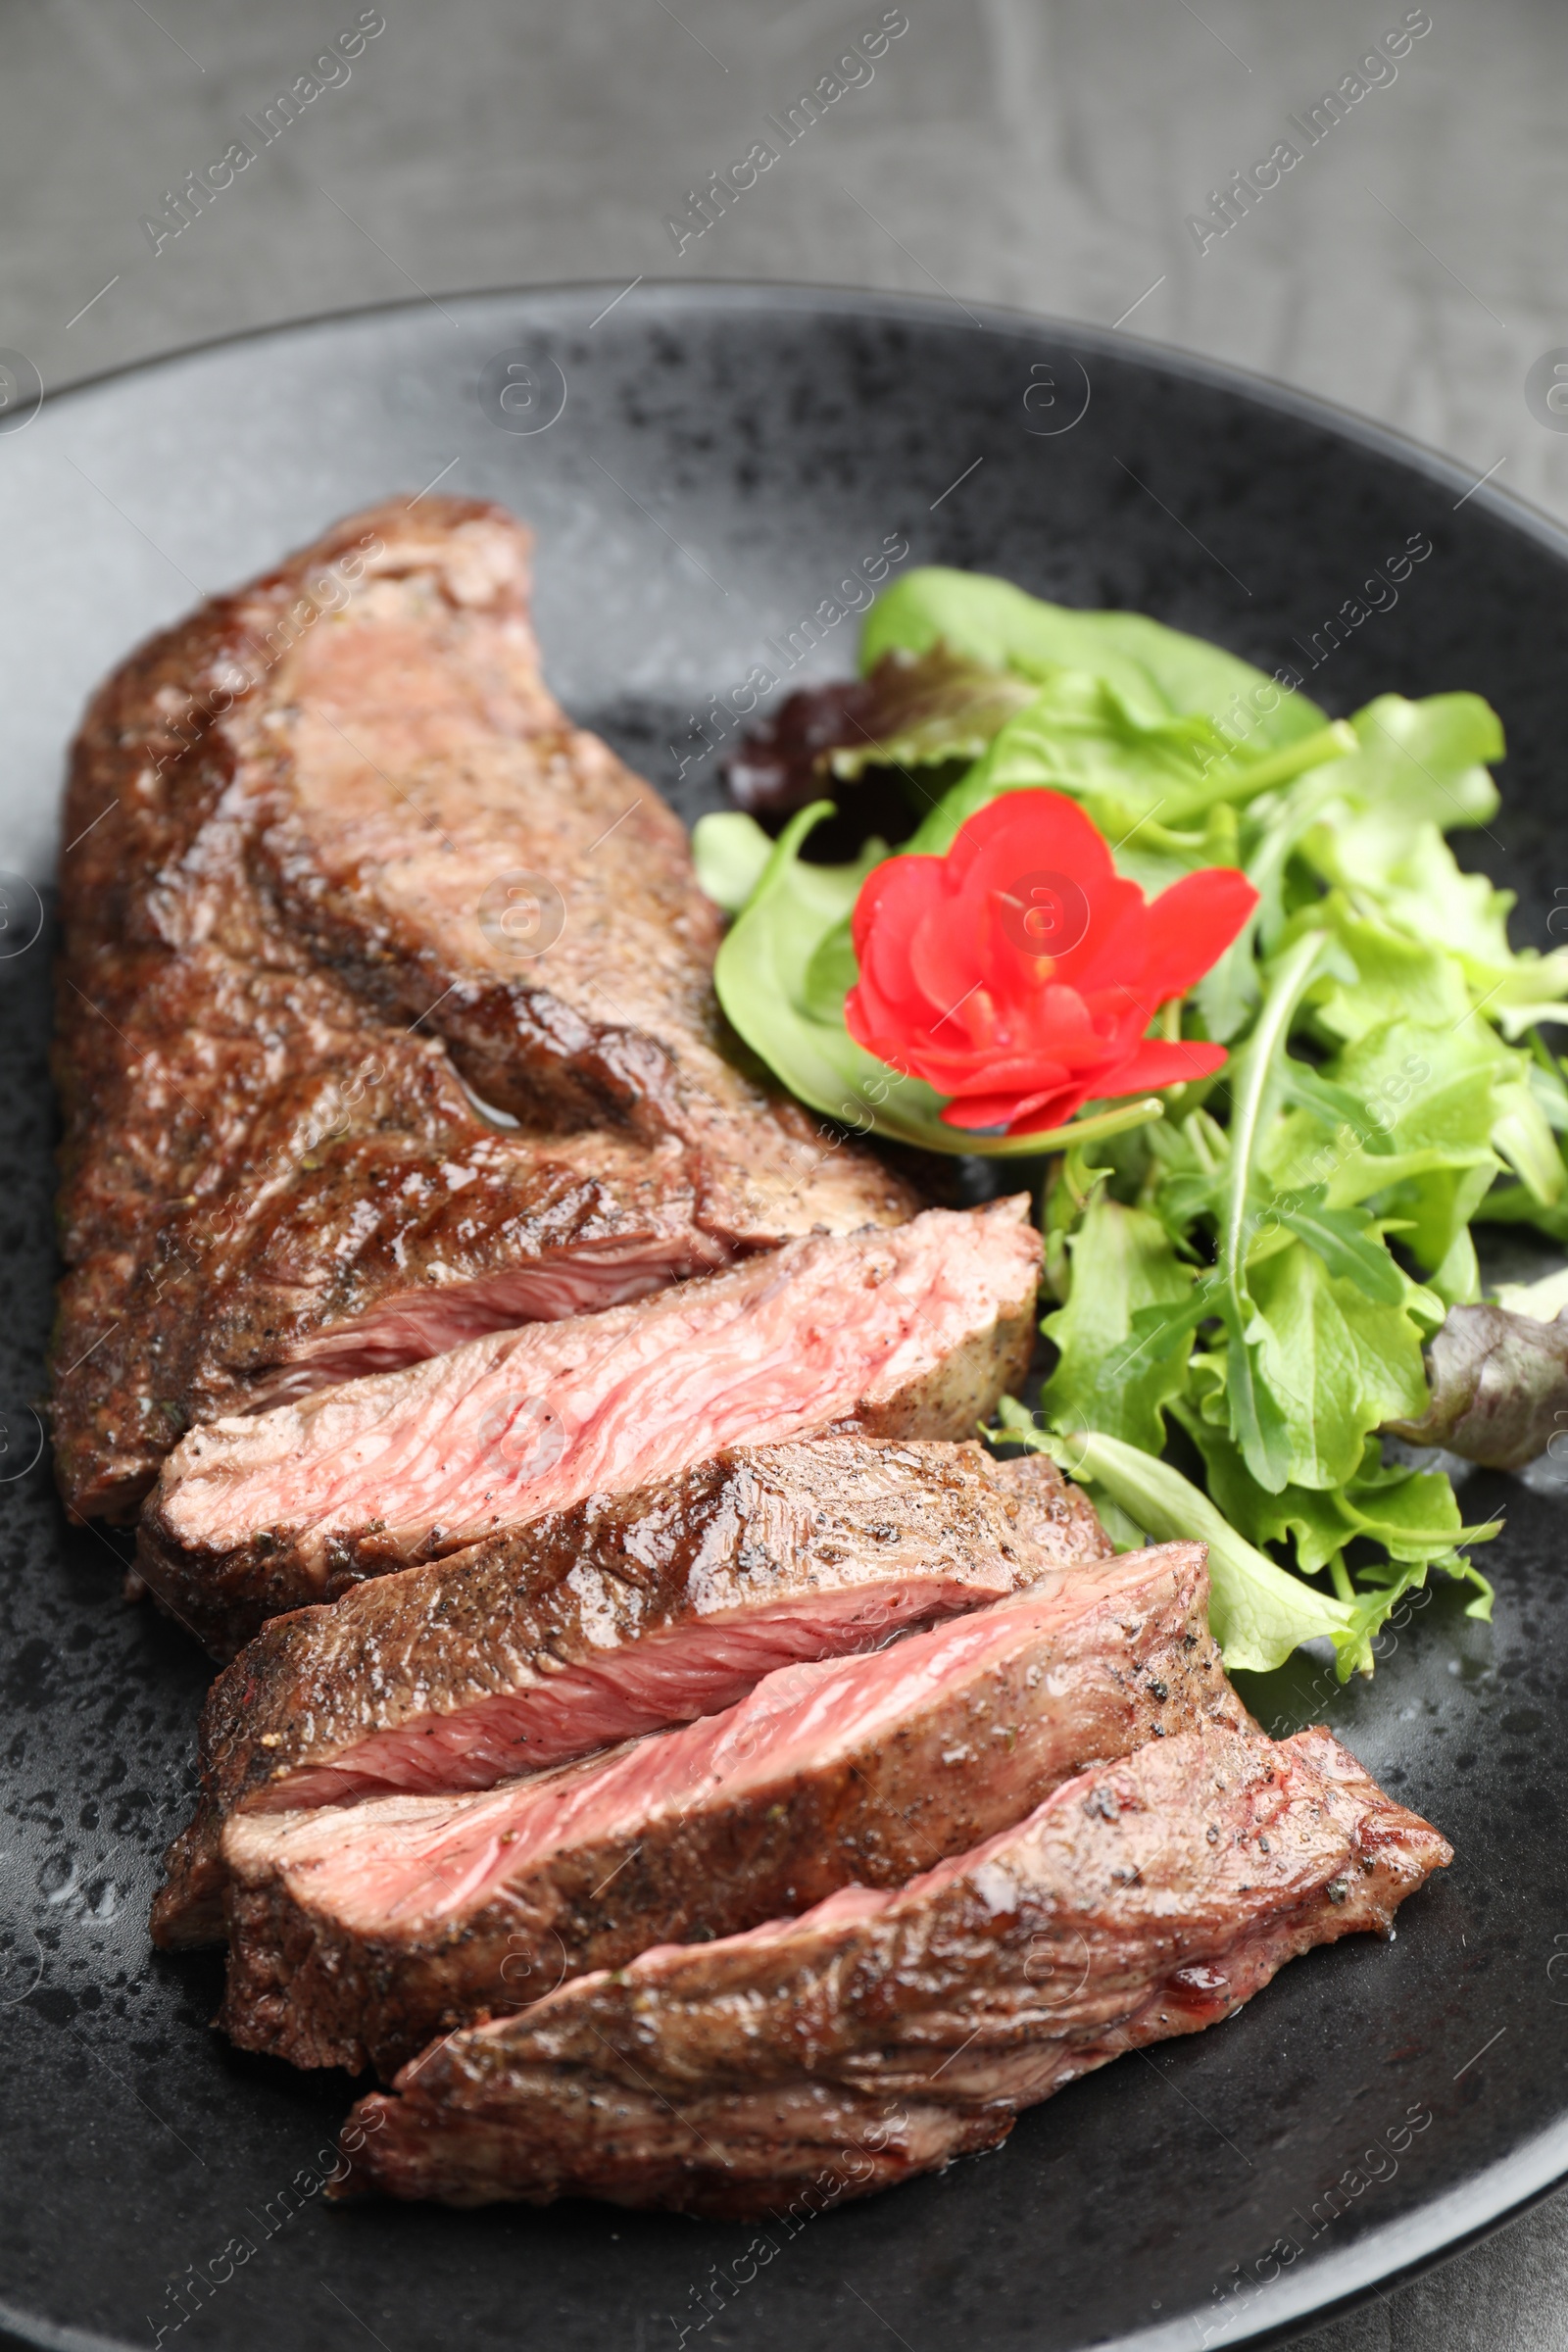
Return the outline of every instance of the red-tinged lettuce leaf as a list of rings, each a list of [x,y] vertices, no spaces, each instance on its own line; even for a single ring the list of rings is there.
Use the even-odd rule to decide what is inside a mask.
[[[1491,1303],[1454,1305],[1427,1348],[1427,1371],[1432,1394],[1430,1406],[1421,1419],[1390,1422],[1391,1431],[1414,1443],[1445,1448],[1489,1467],[1516,1471],[1545,1451],[1557,1430],[1568,1427],[1568,1313],[1546,1323]]]
[[[771,718],[747,735],[722,766],[728,788],[738,807],[756,815],[790,814],[819,796],[825,777],[854,782],[870,766],[925,767],[979,759],[1004,723],[1034,697],[1036,686],[1021,677],[956,657],[940,644],[917,657],[896,652],[886,655],[865,678],[801,689],[787,699]]]

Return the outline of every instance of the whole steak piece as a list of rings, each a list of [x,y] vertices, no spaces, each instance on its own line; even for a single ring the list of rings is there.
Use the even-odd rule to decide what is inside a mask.
[[[248,1418],[228,1417],[190,1433],[168,1459],[142,1516],[137,1564],[158,1598],[220,1654],[230,1653],[270,1616],[603,1493],[647,1486],[743,1441],[758,1445],[855,1423],[871,1435],[966,1438],[1028,1368],[1040,1246],[1021,1197],[973,1211],[929,1210],[902,1227],[805,1239],[629,1306],[492,1335],[400,1371],[358,1380]]]
[[[851,1883],[890,1887],[1015,1823],[1071,1773],[1211,1716],[1247,1724],[1207,1630],[1204,1547],[1183,1544],[1046,1578],[1014,1597],[859,1657],[779,1668],[723,1714],[624,1745],[608,1756],[473,1794],[385,1797],[357,1807],[232,1817],[223,1836],[229,1933],[228,1984],[219,2022],[238,2044],[306,2066],[373,2064],[385,2080],[438,2034],[520,2005],[592,1969],[620,1967],[653,1945],[727,1936],[809,1907]]]
[[[394,2092],[361,2100],[345,2134],[345,2195],[367,2187],[462,2205],[579,2194],[739,2219],[864,2194],[1004,2139],[1018,2111],[1125,2051],[1232,2017],[1292,1956],[1353,1932],[1386,1931],[1396,1907],[1452,1855],[1438,1832],[1385,1795],[1323,1729],[1279,1743],[1222,1722],[1205,1722],[1064,1783],[1024,1822],[893,1892],[851,1886],[808,1911],[708,1945],[657,1947],[617,1971],[581,1977],[519,2014],[457,2033],[403,2070]]]
[[[1105,1557],[1111,1549],[1087,1499],[1043,1455],[999,1464],[974,1444],[894,1442],[846,1435],[732,1450],[649,1488],[599,1495],[449,1558],[357,1586],[338,1600],[274,1619],[213,1685],[203,1711],[200,1740],[202,1794],[194,1820],[172,1845],[152,1919],[153,1940],[169,1947],[223,1938],[221,1829],[231,1813],[352,1806],[379,1796],[477,1789],[730,1706],[761,1678],[783,1665],[867,1649],[900,1632],[1003,1598],[1048,1573]]]
[[[501,509],[434,498],[353,516],[275,570],[150,641],[98,691],[83,720],[66,802],[56,1068],[65,1115],[60,1218],[67,1268],[53,1356],[56,1464],[74,1512],[130,1517],[165,1453],[192,1423],[432,1353],[508,1323],[610,1305],[797,1233],[899,1221],[916,1205],[906,1187],[855,1147],[824,1143],[810,1120],[732,1063],[710,982],[717,916],[696,888],[680,825],[650,789],[562,715],[541,682],[527,615],[527,535]]]

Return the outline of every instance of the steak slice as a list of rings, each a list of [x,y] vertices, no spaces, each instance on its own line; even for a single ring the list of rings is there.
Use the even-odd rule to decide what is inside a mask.
[[[1028,1367],[1040,1249],[1021,1197],[973,1211],[929,1210],[900,1229],[797,1240],[772,1254],[604,1313],[492,1335],[401,1371],[355,1381],[249,1418],[229,1417],[190,1433],[170,1457],[143,1513],[137,1562],[150,1587],[220,1654],[230,1653],[270,1616],[601,1493],[653,1483],[738,1442],[771,1442],[854,1421],[871,1434],[965,1438]]]
[[[327,977],[248,969],[205,947],[156,973],[134,958],[135,1002],[101,984],[89,1003],[63,966],[56,1067],[71,1070],[62,1227],[67,1264],[53,1352],[56,1472],[74,1515],[131,1516],[169,1448],[190,1424],[419,1358],[498,1326],[608,1306],[729,1260],[730,1245],[697,1227],[695,1190],[680,1147],[587,1133],[549,1139],[507,1133],[477,1112],[439,1045],[384,1029]]]
[[[57,1474],[74,1513],[129,1517],[181,1430],[195,1422],[428,1353],[521,1315],[602,1307],[797,1232],[902,1220],[915,1200],[869,1154],[824,1142],[801,1111],[730,1067],[707,977],[716,916],[696,892],[678,826],[656,798],[520,679],[533,655],[523,611],[525,536],[498,510],[433,498],[354,517],[258,582],[214,602],[139,650],[93,697],[76,743],[67,797],[55,1066],[65,1116],[59,1211],[66,1267],[53,1358]],[[338,657],[424,630],[418,691],[431,696],[416,760],[442,765],[444,792],[466,793],[473,729],[497,729],[483,842],[463,848],[468,877],[495,855],[459,924],[476,955],[502,956],[509,989],[543,966],[511,951],[515,870],[548,862],[580,944],[585,919],[563,842],[582,832],[589,897],[631,837],[644,871],[634,948],[679,975],[696,1028],[692,1085],[724,1093],[725,1111],[665,1117],[673,1082],[660,1056],[615,1033],[620,1091],[588,1085],[582,1019],[562,1011],[546,1042],[518,1036],[507,1101],[474,1097],[455,1062],[425,953],[409,935],[324,962],[307,876],[294,850],[285,889],[273,852],[302,803],[330,800],[340,780],[312,766],[313,745],[375,744],[387,799],[445,858],[459,847],[414,810],[424,784],[392,756],[395,712],[357,704]],[[613,939],[600,939],[601,983],[620,992]],[[610,792],[626,823],[593,851]],[[637,1052],[658,1063],[653,1100],[635,1089]],[[493,884],[505,902],[487,933],[474,910]],[[329,636],[337,649],[318,696],[318,655]],[[375,697],[386,684],[372,660],[361,682]],[[497,1029],[485,1067],[509,1061]]]
[[[395,2091],[360,2101],[343,2141],[354,2168],[337,2194],[368,2188],[460,2204],[581,2194],[741,2219],[790,2207],[816,2182],[818,2204],[865,2193],[1005,2138],[1017,2112],[1121,2052],[1229,2018],[1292,1956],[1353,1932],[1386,1931],[1395,1908],[1452,1854],[1436,1830],[1388,1798],[1322,1728],[1278,1744],[1223,1722],[1205,1722],[1063,1784],[1024,1822],[893,1892],[851,1886],[808,1912],[704,1947],[658,1947],[620,1970],[578,1978],[523,2013],[455,2034],[404,2069]]]
[[[374,2067],[387,2080],[434,2036],[538,1995],[591,1969],[619,1967],[651,1945],[731,1935],[814,1904],[851,1882],[892,1887],[1016,1822],[1067,1776],[1207,1716],[1248,1723],[1207,1631],[1204,1546],[1181,1544],[1044,1578],[1024,1593],[863,1656],[780,1668],[728,1710],[592,1760],[476,1793],[386,1797],[358,1807],[233,1815],[223,1834],[229,1935],[228,1984],[219,2022],[238,2044],[311,2066]]]
[[[372,578],[332,626],[304,632],[266,707],[246,708],[239,733],[255,781],[258,867],[290,932],[386,1019],[426,1023],[481,1097],[529,1125],[620,1124],[649,1138],[679,1137],[701,1172],[703,1221],[738,1240],[776,1241],[781,1229],[852,1228],[896,1191],[872,1161],[823,1149],[813,1121],[732,1060],[710,979],[722,917],[698,889],[684,829],[671,810],[601,742],[570,724],[543,684],[529,615],[529,536],[499,507],[420,501],[421,513],[391,506],[338,527],[372,531],[385,544]]]
[[[729,1706],[777,1666],[866,1648],[902,1629],[1004,1597],[1048,1570],[1106,1556],[1110,1547],[1086,1497],[1040,1455],[1002,1465],[968,1445],[880,1441],[846,1435],[732,1451],[647,1489],[596,1496],[451,1558],[355,1587],[339,1600],[273,1620],[212,1686],[201,1719],[202,1794],[194,1821],[172,1845],[152,1920],[154,1941],[172,1947],[223,1938],[221,1827],[235,1809],[293,1811],[393,1794],[477,1788]]]
[[[252,1130],[241,1169],[203,1171],[238,1183],[254,1171],[257,1191],[242,1204],[208,1193],[169,1215],[152,1255],[131,1278],[113,1317],[98,1255],[69,1275],[62,1291],[54,1426],[58,1469],[74,1515],[124,1517],[137,1505],[168,1448],[189,1425],[267,1407],[362,1375],[400,1367],[501,1328],[604,1309],[727,1262],[727,1250],[693,1225],[693,1196],[678,1162],[620,1137],[580,1134],[549,1142],[488,1133],[471,1114],[312,1141],[333,1114],[314,1082],[303,1106],[292,1102]],[[453,1096],[461,1093],[449,1069],[420,1071]]]

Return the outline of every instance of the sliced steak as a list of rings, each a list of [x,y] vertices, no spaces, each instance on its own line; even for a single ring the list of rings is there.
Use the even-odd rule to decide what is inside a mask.
[[[543,684],[529,615],[528,535],[500,508],[421,501],[420,514],[390,507],[339,528],[372,528],[385,545],[370,580],[334,625],[302,634],[276,695],[241,720],[242,746],[256,779],[257,863],[290,932],[388,1020],[425,1022],[483,1099],[528,1124],[612,1124],[688,1145],[701,1171],[704,1221],[737,1239],[777,1240],[783,1213],[796,1231],[854,1226],[893,1189],[863,1158],[824,1152],[813,1123],[731,1059],[710,980],[722,918],[697,887],[684,827],[651,788],[564,716]]]
[[[896,1632],[1006,1596],[1050,1569],[1102,1558],[1111,1549],[1087,1499],[1041,1455],[1002,1465],[971,1444],[887,1442],[847,1435],[732,1451],[647,1489],[600,1495],[448,1559],[361,1585],[336,1601],[272,1621],[211,1689],[201,1722],[202,1795],[194,1822],[172,1845],[153,1914],[154,1940],[169,1947],[222,1939],[220,1830],[235,1809],[295,1810],[388,1795],[476,1788],[565,1762],[635,1735],[722,1710],[777,1666],[868,1648]]]
[[[804,1115],[729,1066],[708,978],[716,916],[695,890],[678,826],[650,791],[563,719],[528,667],[524,534],[496,509],[435,499],[353,517],[278,569],[150,641],[99,689],[77,738],[66,809],[56,1071],[65,1112],[60,1214],[67,1268],[53,1357],[57,1470],[74,1513],[130,1516],[168,1449],[191,1423],[437,1349],[521,1315],[598,1308],[794,1233],[900,1220],[915,1205],[908,1189],[855,1147],[824,1144]],[[373,732],[386,801],[444,860],[460,847],[416,808],[437,762],[443,794],[463,798],[484,728],[494,733],[481,833],[460,853],[473,889],[454,955],[501,957],[507,975],[487,1002],[541,1006],[509,1043],[493,1021],[484,1064],[499,1090],[477,1100],[459,1073],[426,949],[407,928],[348,955],[323,937],[298,841],[278,859],[302,805],[340,806],[339,760]],[[514,954],[516,869],[548,866],[579,950],[607,886],[629,893],[628,856],[643,875],[623,952],[648,956],[691,1014],[692,1114],[681,1111],[669,1065],[688,1050],[674,1029],[659,1052],[539,991],[543,959]],[[358,703],[348,672],[384,636],[395,667],[422,629],[418,712]],[[406,859],[361,877],[367,907],[383,886],[419,899]],[[600,933],[600,985],[624,995],[615,938]],[[615,1085],[592,1079],[598,1039],[618,1064]],[[373,649],[360,683],[381,699],[387,682]],[[623,810],[626,821],[595,850],[593,837]],[[433,936],[449,909],[427,905]],[[579,1133],[590,1115],[614,1133]]]
[[[1207,1630],[1204,1548],[1185,1544],[1051,1576],[1022,1594],[862,1657],[782,1667],[722,1714],[622,1746],[608,1757],[465,1795],[385,1797],[358,1807],[233,1815],[223,1835],[229,1936],[228,1987],[219,2021],[238,2044],[306,2066],[373,2064],[386,2079],[436,2035],[550,1991],[565,1978],[623,1964],[653,1944],[727,1936],[812,1905],[851,1882],[892,1887],[1017,1821],[1071,1773],[1210,1715],[1247,1724]]]
[[[620,1970],[578,1978],[521,2014],[457,2033],[404,2069],[396,2090],[361,2101],[343,2142],[355,2168],[343,2186],[464,2204],[582,2194],[742,2219],[789,2207],[815,2181],[820,2203],[867,2192],[1004,2138],[1018,2110],[1127,2050],[1231,2017],[1291,1956],[1352,1932],[1386,1929],[1396,1905],[1452,1856],[1437,1831],[1387,1797],[1321,1728],[1281,1743],[1210,1721],[1065,1783],[1024,1822],[894,1892],[849,1887],[803,1916],[705,1946],[655,1948]]]
[[[582,1134],[548,1142],[490,1133],[455,1103],[446,1123],[402,1124],[406,1100],[381,1129],[316,1141],[332,1113],[313,1087],[304,1109],[292,1102],[252,1131],[242,1167],[204,1171],[257,1187],[241,1206],[229,1195],[172,1209],[151,1257],[130,1280],[117,1318],[100,1302],[102,1259],[92,1257],[62,1290],[61,1371],[55,1413],[57,1462],[74,1515],[126,1516],[184,1429],[217,1417],[254,1411],[348,1379],[405,1365],[501,1328],[604,1309],[727,1262],[727,1250],[693,1225],[693,1196],[678,1161],[622,1138]],[[427,1092],[462,1096],[451,1071],[428,1065],[417,1073]],[[89,1349],[79,1362],[62,1353],[79,1342]]]
[[[231,1651],[270,1616],[600,1493],[652,1484],[739,1442],[766,1443],[851,1421],[877,1435],[966,1438],[1028,1366],[1040,1249],[1021,1197],[973,1211],[928,1210],[906,1226],[847,1237],[812,1237],[631,1306],[490,1336],[398,1372],[358,1380],[248,1418],[227,1418],[190,1433],[168,1460],[143,1514],[137,1562],[153,1591],[220,1654]]]

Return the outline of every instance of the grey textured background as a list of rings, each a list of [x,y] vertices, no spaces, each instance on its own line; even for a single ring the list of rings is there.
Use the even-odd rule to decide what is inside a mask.
[[[50,388],[218,334],[349,306],[480,286],[665,274],[829,280],[1013,304],[1143,334],[1263,371],[1393,424],[1568,519],[1568,439],[1532,415],[1523,386],[1532,362],[1567,340],[1568,145],[1561,132],[1568,11],[1545,0],[1431,0],[1432,30],[1250,217],[1201,256],[1183,224],[1216,183],[1284,137],[1286,117],[1336,84],[1405,7],[1271,0],[906,0],[910,26],[875,70],[714,228],[677,255],[664,219],[833,63],[840,41],[882,14],[836,0],[631,0],[381,1],[387,29],[202,217],[155,255],[140,222],[190,169],[206,164],[359,13],[353,0],[0,0],[0,345],[24,352]],[[1547,2352],[1568,2343],[1568,2192],[1425,2279],[1303,2339],[1318,2352]]]

